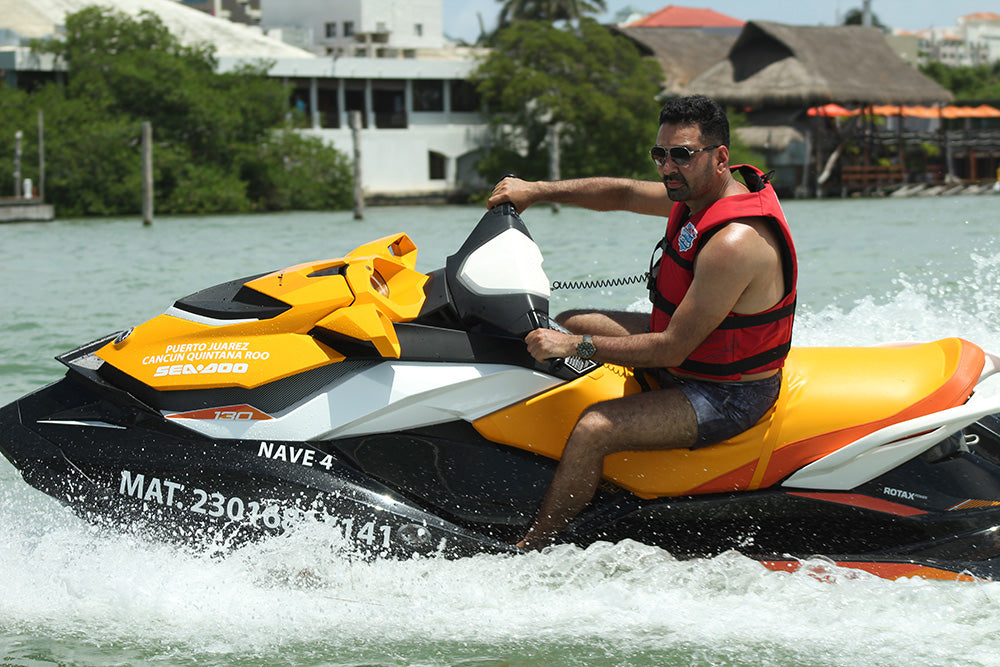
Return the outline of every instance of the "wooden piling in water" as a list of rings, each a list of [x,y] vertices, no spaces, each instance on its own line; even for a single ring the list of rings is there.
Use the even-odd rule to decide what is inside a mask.
[[[354,169],[354,187],[353,191],[354,207],[354,219],[359,220],[363,219],[365,202],[364,203],[361,158],[361,136],[362,120],[361,111],[353,109],[350,113],[350,125],[352,130]]]
[[[40,200],[45,201],[45,166],[44,143],[44,117],[43,110],[39,109],[37,113],[38,123],[38,144],[39,172],[38,195]]]
[[[549,179],[552,181],[557,181],[561,179],[560,128],[560,123],[552,123],[548,126],[547,141],[549,145]],[[560,206],[557,202],[552,202],[551,206],[552,212],[559,212]]]
[[[14,176],[14,194],[15,198],[21,198],[21,168],[22,146],[22,131],[18,129],[15,133],[14,168],[13,174]]]
[[[153,165],[152,142],[152,127],[150,121],[143,121],[142,126],[142,167],[143,171],[142,178],[142,214],[144,226],[152,225],[153,219]]]

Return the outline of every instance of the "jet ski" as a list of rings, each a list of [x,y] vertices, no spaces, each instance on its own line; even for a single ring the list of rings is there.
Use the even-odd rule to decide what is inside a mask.
[[[443,268],[424,273],[416,269],[417,246],[405,232],[373,241],[340,258],[314,261],[227,282],[179,299],[161,315],[56,357],[68,368],[65,377],[0,409],[0,449],[30,484],[97,524],[161,539],[229,546],[297,530],[308,521],[328,527],[355,555],[396,558],[511,553],[537,511],[570,430],[586,405],[644,390],[634,369],[573,358],[536,362],[526,351],[523,338],[533,327],[559,327],[548,316],[550,289],[541,252],[518,214],[508,204],[488,211]],[[755,427],[730,441],[698,450],[623,452],[606,458],[603,481],[594,499],[559,538],[580,545],[629,539],[661,547],[678,558],[707,557],[733,549],[778,570],[795,570],[817,557],[888,578],[1000,579],[1000,399],[976,388],[1000,367],[1000,358],[961,338],[920,343],[865,347],[794,347],[788,358],[778,403]]]

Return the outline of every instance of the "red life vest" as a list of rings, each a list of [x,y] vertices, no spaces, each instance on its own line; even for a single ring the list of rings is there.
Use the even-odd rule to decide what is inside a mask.
[[[730,314],[691,354],[677,369],[685,373],[720,381],[735,381],[745,374],[754,374],[783,367],[790,345],[796,297],[797,261],[789,227],[773,189],[760,170],[747,164],[731,168],[740,172],[750,192],[722,198],[689,218],[689,209],[683,201],[675,203],[669,216],[666,235],[656,249],[663,249],[658,270],[654,266],[655,278],[650,280],[650,295],[653,302],[650,331],[664,331],[693,281],[695,256],[706,241],[731,221],[746,218],[770,218],[781,239],[785,295],[774,307],[757,314]]]

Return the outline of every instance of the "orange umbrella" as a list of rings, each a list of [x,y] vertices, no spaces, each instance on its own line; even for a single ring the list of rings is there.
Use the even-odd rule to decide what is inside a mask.
[[[839,117],[856,115],[859,112],[849,110],[842,106],[834,103],[830,103],[825,105],[813,107],[807,110],[807,114],[810,116],[833,117]]]
[[[937,107],[927,107],[915,105],[908,105],[904,106],[896,105],[876,105],[872,107],[872,114],[882,116],[899,116],[923,118],[937,118],[939,114]]]
[[[984,118],[993,118],[1000,117],[1000,110],[987,104],[983,104],[974,108],[976,113],[975,117]]]
[[[907,115],[906,111],[909,107],[903,107],[896,105],[875,105],[871,107],[871,112],[873,115],[886,116],[890,116]]]
[[[983,118],[1000,117],[1000,110],[985,104],[975,107],[950,105],[942,108],[941,115],[945,118],[953,119],[956,118]]]
[[[971,107],[961,107],[953,105],[948,105],[941,108],[940,114],[943,118],[952,119],[972,117],[968,114]]]
[[[927,119],[939,117],[939,108],[932,106],[924,106],[917,105],[905,107],[906,111],[904,115],[912,117],[923,118]]]

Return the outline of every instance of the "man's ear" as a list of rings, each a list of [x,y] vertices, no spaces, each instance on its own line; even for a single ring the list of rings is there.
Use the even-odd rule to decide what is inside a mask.
[[[729,150],[727,146],[721,145],[715,152],[715,164],[717,172],[722,173],[729,170]]]

